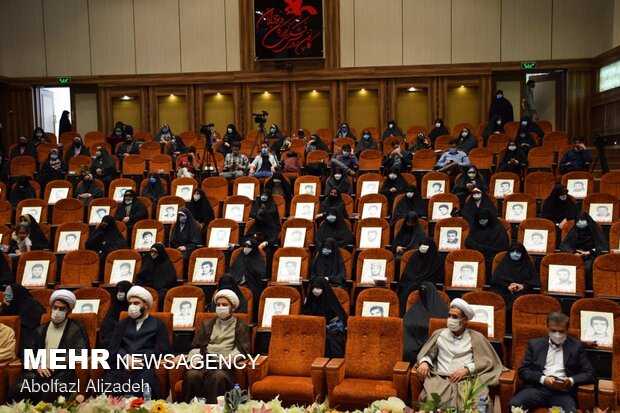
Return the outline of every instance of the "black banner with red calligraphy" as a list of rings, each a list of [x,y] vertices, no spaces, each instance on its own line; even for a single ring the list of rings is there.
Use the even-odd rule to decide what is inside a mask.
[[[254,0],[254,27],[255,59],[260,60],[324,58],[323,28],[323,0]]]

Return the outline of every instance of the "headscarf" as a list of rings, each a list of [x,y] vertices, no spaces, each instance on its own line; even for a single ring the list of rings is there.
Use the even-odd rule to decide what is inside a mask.
[[[285,178],[281,172],[275,172],[273,176],[266,181],[264,186],[265,190],[266,190],[273,194],[274,193],[273,189],[277,184],[281,188],[283,197],[288,200],[292,197],[293,193],[289,180]],[[280,181],[276,183],[275,180]]]
[[[177,220],[171,232],[169,241],[171,248],[177,248],[181,246],[186,246],[195,247],[201,243],[201,230],[197,224],[196,221],[188,208],[183,207],[179,209]],[[181,224],[178,217],[184,214],[187,218],[185,224]]]
[[[509,240],[504,227],[490,210],[485,208],[480,208],[470,226],[469,234],[465,241],[465,247],[471,249],[479,251],[488,259],[492,262],[494,256],[501,251],[506,251],[509,246]],[[486,225],[482,225],[479,221],[485,219],[487,220]]]
[[[506,149],[502,158],[499,164],[500,166],[500,171],[505,172],[513,172],[518,174],[523,166],[527,165],[527,158],[526,154],[517,144],[516,139],[512,139],[507,143]],[[517,165],[512,165],[508,163],[510,161],[514,159],[520,163]],[[513,151],[507,148],[512,144],[516,145],[516,149]]]
[[[176,285],[177,275],[174,265],[172,264],[163,244],[159,243],[154,243],[151,248],[156,250],[158,254],[154,260],[149,253],[142,257],[142,266],[136,277],[137,284],[141,286],[147,286],[153,288],[161,294],[162,291],[166,291]]]
[[[44,131],[42,127],[36,127],[33,132],[32,137],[32,142],[36,145],[43,143],[50,143],[50,142]],[[37,134],[39,134],[42,136],[37,136]]]
[[[117,283],[115,292],[112,294],[112,304],[105,316],[100,328],[101,342],[101,347],[106,347],[114,332],[114,330],[119,320],[121,312],[128,310],[128,292],[133,286],[131,282],[124,280]],[[124,293],[125,295],[123,300],[119,300],[117,296],[118,293]]]
[[[393,251],[395,251],[397,247],[403,247],[407,250],[413,249],[417,249],[422,239],[426,239],[427,235],[419,222],[419,215],[414,211],[410,211],[405,218],[402,226],[393,238],[392,247]],[[409,227],[408,223],[412,223],[413,225]]]
[[[103,197],[103,191],[99,185],[95,183],[93,175],[91,173],[87,173],[82,177],[81,184],[77,188],[75,192],[75,196],[80,195],[87,193],[91,194],[91,198],[84,198],[82,202],[86,201],[89,202],[93,199]],[[92,179],[86,179],[88,175]]]
[[[4,253],[0,253],[0,288],[3,288],[9,284],[15,281],[10,267],[7,261]]]
[[[259,209],[257,212],[252,225],[247,231],[245,235],[246,239],[252,238],[256,240],[259,244],[266,241],[271,245],[278,243],[278,237],[280,229],[275,222],[273,222],[268,212],[264,209]]]
[[[498,215],[497,209],[489,197],[486,191],[480,189],[481,197],[479,205],[476,200],[471,196],[466,200],[464,205],[461,210],[461,215],[465,218],[471,226],[479,210],[484,208],[489,210],[494,216]],[[473,192],[472,190],[472,195],[479,191],[475,188]]]
[[[243,139],[237,130],[235,125],[233,124],[228,124],[227,127],[227,131],[223,138],[224,139],[228,139],[228,140],[231,144],[234,143],[239,142]],[[232,132],[228,132],[228,129],[232,129]]]
[[[110,215],[106,215],[89,236],[85,244],[85,248],[106,255],[112,251],[129,248],[128,247],[127,241],[118,229],[114,217]]]
[[[96,152],[102,152],[100,157],[95,156],[92,163],[91,170],[92,173],[96,173],[96,169],[101,169],[105,172],[108,169],[116,167],[115,161],[107,151],[105,148],[100,146],[96,148]]]
[[[432,238],[427,237],[420,241],[420,245],[426,245],[429,247],[427,252],[423,254],[419,250],[411,255],[402,273],[399,283],[399,300],[401,304],[401,314],[403,314],[408,296],[412,291],[416,290],[421,283],[425,281],[432,283],[444,283],[444,259],[438,252],[436,244]]]
[[[456,181],[452,192],[460,198],[462,205],[465,201],[465,198],[469,195],[470,191],[467,186],[469,183],[473,184],[475,188],[478,188],[484,192],[488,192],[488,186],[479,171],[475,166],[470,166],[465,173],[461,174],[459,178]],[[472,172],[475,172],[476,176],[473,180],[467,175]]]
[[[20,284],[12,283],[6,288],[10,287],[13,294],[13,298],[9,305],[2,305],[0,315],[7,316],[19,316],[21,323],[20,353],[31,344],[32,338],[34,333],[34,329],[39,326],[41,317],[45,312],[44,307],[35,300],[27,289]]]
[[[609,243],[600,228],[587,212],[579,212],[576,217],[575,221],[583,220],[587,221],[587,227],[582,229],[581,229],[574,225],[559,245],[559,249],[564,252],[575,253],[577,249],[584,251],[589,251],[596,250],[593,254],[595,256],[601,255],[603,251],[607,250]]]
[[[23,215],[19,218],[21,219],[23,216],[30,227],[29,237],[32,243],[32,250],[42,250],[49,249],[50,245],[49,241],[43,232],[39,224],[35,218],[29,214]]]
[[[36,194],[35,190],[30,183],[30,178],[24,175],[20,175],[17,179],[15,186],[10,192],[10,200],[13,207],[16,207],[19,202],[23,200],[28,199],[36,198]]]
[[[154,177],[155,181],[154,183],[148,182],[144,187],[141,192],[141,196],[148,197],[154,204],[162,197],[166,195],[166,191],[163,186],[159,174],[155,173],[150,173],[149,180]]]
[[[523,152],[527,154],[531,148],[535,147],[536,143],[534,139],[531,135],[529,131],[526,127],[520,127],[517,132],[515,139],[518,148],[520,148]],[[521,134],[526,135],[522,137]],[[521,146],[525,144],[527,146]]]
[[[234,308],[234,313],[248,313],[248,306],[247,299],[231,275],[229,273],[225,274],[219,279],[217,289],[220,290],[224,290],[224,289],[233,291],[237,295],[239,302],[238,306]]]
[[[317,248],[322,246],[323,243],[329,238],[333,238],[339,247],[344,247],[347,245],[352,245],[354,242],[354,237],[352,232],[346,225],[343,219],[336,208],[331,208],[327,211],[326,216],[332,215],[336,215],[336,221],[333,223],[329,223],[326,218],[320,226],[315,236],[315,244]]]
[[[242,252],[237,257],[230,265],[229,272],[237,284],[246,286],[252,291],[255,302],[258,302],[262,288],[262,280],[266,275],[266,266],[265,259],[260,253],[256,240],[252,239],[248,239],[243,244],[243,248],[248,247],[252,249],[248,255]]]
[[[437,137],[444,135],[450,135],[450,133],[447,128],[446,128],[442,119],[440,118],[439,118],[435,120],[433,128],[431,130],[428,134],[428,138],[431,140],[433,148]],[[435,126],[436,124],[440,124],[440,126],[439,127]]]
[[[324,195],[327,196],[332,188],[336,188],[341,194],[343,193],[350,194],[351,190],[351,184],[345,173],[339,168],[332,168],[332,175],[327,178],[325,186],[325,190]],[[333,176],[336,174],[342,174],[341,178],[338,180]]]
[[[72,130],[72,126],[69,117],[70,112],[66,110],[64,110],[61,115],[61,117],[59,121],[59,126],[58,137],[60,138],[64,132],[69,132]]]
[[[364,130],[361,135],[360,140],[356,143],[354,154],[358,155],[365,150],[374,150],[378,149],[377,145],[371,134],[369,130]],[[364,135],[368,135],[369,137],[368,139],[364,138]]]
[[[576,218],[579,212],[579,208],[577,206],[573,197],[568,195],[568,191],[565,186],[561,184],[557,184],[552,190],[547,198],[543,202],[540,217],[551,220],[555,223],[561,223],[564,219],[568,220],[572,220]],[[567,199],[563,201],[558,198],[562,195],[566,195]]]
[[[250,217],[252,218],[256,217],[257,212],[261,209],[264,209],[269,214],[270,218],[274,223],[275,221],[279,227],[280,225],[280,218],[277,205],[270,191],[265,189],[256,199],[253,205],[250,213]],[[261,195],[267,195],[267,201],[261,201]]]
[[[215,219],[215,215],[212,207],[206,195],[202,189],[196,189],[193,194],[191,202],[186,203],[187,208],[198,222],[206,225],[210,222]],[[200,195],[200,199],[197,201],[193,198],[196,194]]]
[[[528,253],[523,244],[514,241],[510,246],[507,253],[503,259],[499,262],[494,271],[490,283],[491,291],[495,292],[503,296],[506,302],[511,301],[509,296],[511,295],[507,289],[510,284],[514,283],[523,284],[525,292],[530,292],[540,287],[540,282],[539,275]],[[521,254],[519,259],[515,261],[509,255],[514,251]]]
[[[380,191],[380,193],[386,196],[388,200],[392,200],[399,194],[404,192],[409,185],[408,183],[397,168],[392,168],[389,170],[389,174],[396,174],[396,179],[390,179],[389,177],[384,181]],[[397,189],[394,193],[389,190],[393,188]]]
[[[485,141],[485,143],[489,136],[495,133],[504,133],[505,131],[500,115],[494,115],[490,120],[488,124],[485,128],[483,132],[482,136]],[[498,126],[498,120],[500,123]]]
[[[326,194],[325,198],[321,201],[319,209],[319,213],[325,214],[332,208],[338,210],[339,216],[343,219],[349,219],[349,218],[344,200],[342,199],[341,192],[336,188],[331,188],[329,192]],[[334,197],[329,194],[332,190],[337,192],[337,195]]]
[[[312,262],[309,274],[310,279],[317,277],[328,277],[330,284],[344,287],[346,280],[346,273],[345,264],[336,241],[331,238],[327,238],[323,244],[321,249],[319,249]],[[329,250],[329,254],[325,255],[322,250]]]
[[[433,283],[424,280],[418,288],[420,299],[411,306],[403,316],[404,333],[403,360],[411,362],[417,361],[417,356],[420,350],[429,338],[429,320],[432,318],[447,318],[449,309],[446,304],[438,293],[436,288]]]
[[[403,137],[405,136],[395,120],[388,120],[387,125],[387,127],[383,133],[382,137],[383,141],[391,136],[398,136]],[[390,125],[392,125],[391,129]]]
[[[327,324],[337,318],[346,325],[347,321],[347,315],[340,303],[331,286],[327,280],[323,277],[316,277],[310,280],[306,300],[302,308],[302,314],[323,317],[325,318]],[[318,297],[314,295],[312,291],[315,288],[319,288],[323,291]]]
[[[414,211],[420,216],[425,216],[427,211],[425,203],[416,187],[413,185],[407,185],[404,191],[405,194],[410,193],[414,193],[411,198],[407,197],[406,195],[399,200],[394,210],[392,220],[394,224],[400,219],[405,218],[410,211]]]

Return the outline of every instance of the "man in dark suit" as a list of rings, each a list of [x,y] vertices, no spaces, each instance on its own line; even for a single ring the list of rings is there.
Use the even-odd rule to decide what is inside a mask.
[[[566,413],[577,412],[575,395],[577,387],[584,384],[593,383],[596,379],[593,368],[588,359],[580,340],[567,336],[569,319],[566,315],[558,312],[548,314],[547,321],[549,336],[530,340],[522,364],[519,369],[519,378],[525,382],[525,386],[510,400],[510,406],[520,407],[532,411],[537,408],[561,407]]]

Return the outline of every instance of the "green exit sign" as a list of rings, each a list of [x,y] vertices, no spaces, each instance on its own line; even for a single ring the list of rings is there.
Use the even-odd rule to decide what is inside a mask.
[[[70,84],[71,82],[71,77],[57,77],[57,83],[60,84]]]
[[[521,68],[524,69],[532,69],[536,68],[537,64],[536,62],[521,62]]]

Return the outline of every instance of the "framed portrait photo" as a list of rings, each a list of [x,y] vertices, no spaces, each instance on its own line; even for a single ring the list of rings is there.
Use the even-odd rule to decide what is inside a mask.
[[[303,203],[297,203],[295,209],[295,218],[299,218],[306,219],[311,221],[313,220],[315,215],[314,210],[315,204],[313,203],[305,203],[301,202]]]
[[[49,267],[49,260],[29,260],[25,262],[24,270],[22,280],[22,285],[25,287],[44,287],[46,283]]]
[[[362,308],[362,316],[371,317],[389,317],[389,302],[384,302],[364,301]]]
[[[176,188],[175,195],[182,198],[187,202],[190,202],[192,199],[193,189],[193,185],[178,185]]]
[[[589,209],[589,213],[592,218],[595,222],[602,223],[611,223],[613,220],[613,203],[591,203]]]
[[[359,248],[381,248],[382,234],[382,227],[362,227],[360,234],[360,243]]]
[[[277,278],[277,282],[284,283],[299,283],[301,278],[301,257],[284,257],[280,256],[279,260]]]
[[[315,182],[305,182],[300,184],[299,190],[299,194],[304,194],[316,196],[317,195],[316,190],[317,190],[317,186]]]
[[[548,231],[541,229],[524,229],[524,240],[523,244],[526,249],[529,253],[546,253],[547,249]]]
[[[248,183],[239,183],[237,186],[237,190],[236,195],[244,196],[252,200],[254,199],[255,189],[255,183],[250,182]]]
[[[224,228],[218,227],[220,228],[212,228],[210,231],[208,247],[213,248],[228,248],[230,243],[231,228],[224,227]]]
[[[302,248],[305,246],[306,228],[298,227],[290,227],[286,229],[284,241],[284,247],[293,247]]]
[[[364,203],[363,206],[361,219],[370,218],[381,218],[382,203]]]
[[[26,207],[22,209],[22,215],[29,215],[36,220],[37,223],[41,223],[41,214],[42,208],[37,206],[32,206],[30,207]]]
[[[192,283],[210,283],[215,282],[218,260],[217,258],[212,258],[200,257],[196,259],[194,269],[192,276]]]
[[[130,187],[122,186],[116,186],[113,195],[113,199],[118,202],[122,202],[123,200],[124,195],[127,190],[131,190],[134,188]]]
[[[577,199],[582,199],[587,196],[588,188],[588,179],[569,179],[568,178],[566,188],[567,186],[568,194]]]
[[[494,194],[495,198],[502,199],[509,195],[514,193],[514,179],[498,179],[495,181]]]
[[[608,312],[580,311],[580,319],[581,341],[594,341],[600,347],[612,348],[614,333],[614,314]]]
[[[48,202],[49,205],[53,205],[60,200],[68,197],[69,189],[67,188],[52,188],[50,191]]]
[[[485,305],[476,305],[470,304],[474,311],[474,317],[471,321],[483,323],[486,323],[488,327],[487,337],[494,338],[494,307]]]
[[[141,251],[151,250],[150,249],[155,242],[156,244],[157,228],[147,228],[145,229],[136,229],[136,237],[134,241],[134,249]]]
[[[224,218],[233,220],[237,222],[243,222],[244,214],[244,205],[242,204],[227,204],[226,207],[225,214]]]
[[[272,317],[275,315],[289,315],[290,311],[290,298],[283,298],[269,297],[265,299],[263,316],[261,322],[261,327],[266,328],[270,328],[271,326]]]
[[[158,221],[165,223],[173,223],[177,221],[178,205],[176,204],[164,204],[159,207]]]
[[[57,252],[64,252],[75,251],[80,249],[80,245],[81,231],[60,231]]]
[[[93,313],[97,314],[99,310],[100,300],[98,299],[77,299],[73,312],[82,314]]]
[[[387,263],[385,259],[364,259],[362,264],[361,283],[364,284],[374,284],[376,280],[381,280],[386,278],[386,267]]]
[[[380,185],[380,181],[369,181],[371,180],[362,182],[361,191],[360,197],[361,197],[368,194],[378,194],[379,192]]]
[[[433,208],[431,218],[434,221],[438,221],[447,218],[451,218],[451,213],[453,206],[452,202],[433,202]]]
[[[110,207],[108,206],[97,206],[91,208],[89,219],[89,224],[97,224],[101,223],[103,217],[110,214]]]
[[[452,286],[457,287],[472,288],[476,288],[477,284],[478,272],[478,262],[455,261],[453,265]]]
[[[112,266],[111,274],[110,279],[110,284],[116,284],[121,281],[126,281],[133,282],[136,263],[136,260],[114,260]]]
[[[548,289],[550,292],[569,293],[576,293],[576,267],[569,265],[558,265],[552,264],[549,265],[548,284]]]
[[[504,206],[505,214],[505,219],[510,222],[521,222],[527,218],[527,213],[528,207],[527,202],[520,202],[510,201],[505,203],[505,208]]]
[[[460,227],[441,227],[440,230],[439,247],[439,251],[449,251],[456,250],[461,248],[462,228]]]
[[[428,180],[427,183],[427,198],[429,198],[437,194],[441,194],[445,193],[445,181],[441,180]]]
[[[171,311],[173,314],[173,328],[184,328],[193,327],[198,298],[196,297],[174,297],[173,299]]]

